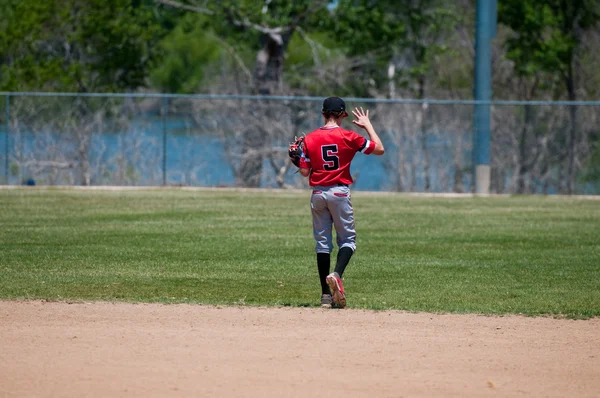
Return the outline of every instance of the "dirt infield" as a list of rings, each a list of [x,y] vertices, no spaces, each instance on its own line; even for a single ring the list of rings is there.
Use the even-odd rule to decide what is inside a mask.
[[[600,397],[600,319],[582,321],[516,317],[488,317],[469,315],[437,315],[418,313],[288,308],[209,307],[188,305],[87,303],[48,303],[38,302],[0,302],[0,397],[324,397],[329,396],[352,397]]]

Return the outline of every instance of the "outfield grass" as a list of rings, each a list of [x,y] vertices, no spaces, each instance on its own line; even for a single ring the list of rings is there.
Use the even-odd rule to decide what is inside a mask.
[[[318,306],[320,294],[308,202],[310,191],[256,192],[164,189],[123,191],[40,189],[0,189],[0,299],[105,300],[233,305]],[[600,316],[600,201],[573,198],[541,197],[442,198],[352,193],[357,221],[358,249],[346,271],[345,280],[349,307],[357,308],[441,312],[497,314],[520,313],[529,315],[548,314],[580,318]]]

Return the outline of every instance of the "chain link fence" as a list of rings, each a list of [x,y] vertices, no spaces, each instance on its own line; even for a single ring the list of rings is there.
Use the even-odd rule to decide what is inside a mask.
[[[309,132],[323,124],[320,112],[322,97],[271,97],[224,95],[168,95],[5,93],[0,95],[0,178],[1,184],[22,185],[208,186],[262,187],[277,188],[304,187],[306,183],[287,159],[287,146],[295,137]],[[415,192],[473,192],[473,119],[474,101],[444,101],[384,100],[347,98],[347,108],[361,107],[369,109],[372,122],[387,147],[383,157],[358,155],[353,162],[352,172],[357,190]],[[600,194],[600,182],[597,178],[598,113],[600,104],[590,103],[512,102],[492,102],[491,151],[491,193],[551,194],[555,193]],[[350,117],[343,126],[364,134],[363,130],[352,125]]]

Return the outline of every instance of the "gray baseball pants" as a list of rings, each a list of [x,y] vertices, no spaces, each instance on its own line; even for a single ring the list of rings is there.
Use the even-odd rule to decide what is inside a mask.
[[[316,243],[316,253],[331,253],[333,246],[332,232],[334,226],[336,231],[336,242],[339,248],[346,247],[350,247],[354,252],[356,249],[356,235],[354,217],[351,201],[350,188],[347,186],[314,186],[311,198],[311,208],[313,224],[313,232]]]

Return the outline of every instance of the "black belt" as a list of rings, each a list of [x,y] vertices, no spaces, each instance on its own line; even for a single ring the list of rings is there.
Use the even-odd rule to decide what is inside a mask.
[[[339,184],[336,185],[338,186],[342,186],[347,187],[350,185],[346,184],[339,183]]]

